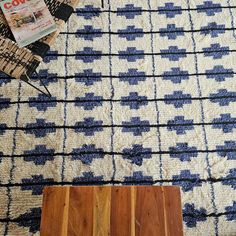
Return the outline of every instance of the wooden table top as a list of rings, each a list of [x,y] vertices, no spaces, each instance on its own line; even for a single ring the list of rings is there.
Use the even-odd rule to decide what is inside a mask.
[[[178,187],[134,186],[127,187],[121,186],[109,186],[107,187],[48,187],[44,189],[43,207],[41,225],[41,236],[135,236],[183,236],[181,201],[180,190]]]

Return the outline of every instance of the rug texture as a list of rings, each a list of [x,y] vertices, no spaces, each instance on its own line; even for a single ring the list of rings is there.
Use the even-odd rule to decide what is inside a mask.
[[[54,97],[49,99],[24,83],[10,79],[1,74],[0,87],[0,235],[39,235],[40,214],[43,187],[49,185],[127,184],[180,185],[182,192],[183,214],[185,235],[212,235],[231,236],[236,235],[236,85],[235,79],[236,57],[236,0],[105,0],[105,8],[101,9],[100,1],[88,0],[81,0],[79,6],[41,66],[39,73],[45,80]]]

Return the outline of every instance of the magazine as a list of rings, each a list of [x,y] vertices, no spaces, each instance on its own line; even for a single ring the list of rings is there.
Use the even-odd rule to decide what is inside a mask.
[[[53,18],[48,9],[44,1],[45,0],[0,0],[0,6],[10,27],[13,34],[17,43],[18,43],[19,47],[23,47],[28,45],[53,32],[56,30],[56,25]]]

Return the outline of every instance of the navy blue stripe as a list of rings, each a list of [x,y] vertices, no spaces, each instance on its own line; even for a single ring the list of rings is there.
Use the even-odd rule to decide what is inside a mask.
[[[63,182],[65,177],[64,171],[65,173],[65,156],[62,156],[62,161],[61,174],[61,178]],[[63,140],[63,145],[62,152],[64,152],[66,147],[67,133],[67,131],[65,127],[63,130],[64,131]],[[65,103],[64,106],[64,126],[66,126],[67,120],[67,103]],[[66,78],[64,79],[65,87],[65,100],[67,100],[68,96],[68,83]],[[68,73],[68,61],[66,56],[64,62],[65,70],[65,74],[67,77]],[[66,40],[66,47],[65,51],[67,55],[68,52],[68,42],[69,38],[67,35]],[[69,27],[67,23],[67,31],[69,31]]]
[[[17,135],[16,137],[17,130],[15,130],[13,134],[13,140],[12,151],[11,160],[10,175],[9,182],[10,184],[13,180],[13,178],[15,167],[15,162],[14,155],[16,151],[16,143]],[[10,216],[12,200],[13,200],[12,197],[11,189],[9,187],[7,190],[7,195],[8,201],[7,206],[6,217],[8,217]],[[15,123],[16,127],[18,127],[18,123],[20,111],[20,104],[18,104],[17,107],[15,119]],[[18,101],[20,101],[21,97],[21,81],[19,81],[18,90]],[[8,235],[8,233],[9,227],[8,222],[5,226],[4,232],[4,236]]]
[[[143,98],[137,99],[112,99],[114,100],[108,99],[95,99],[87,100],[89,99],[84,99],[62,100],[64,99],[59,100],[55,99],[43,100],[27,101],[19,101],[21,102],[13,101],[0,101],[0,105],[9,104],[9,105],[18,104],[28,104],[32,103],[36,104],[47,103],[55,103],[53,102],[62,103],[76,103],[95,102],[131,102],[129,103],[136,102],[140,102],[144,101],[149,102],[155,102],[159,101],[163,102],[170,101],[188,101],[211,100],[218,100],[223,99],[236,98],[236,96],[213,96],[211,97],[197,97],[181,98],[175,97],[177,98],[162,98],[148,99],[150,98],[144,99]]]
[[[190,30],[192,29],[186,30],[175,30],[151,31],[138,31],[120,32],[107,32],[103,31],[96,32],[92,31],[84,32],[62,32],[59,34],[66,35],[94,35],[92,34],[101,35],[111,34],[114,35],[125,35],[146,34],[151,34],[172,33],[196,33],[200,32],[219,31],[234,31],[236,28],[232,27],[233,28],[216,28],[198,29]]]
[[[130,128],[145,127],[149,128],[166,127],[177,127],[182,126],[180,127],[191,126],[200,126],[217,125],[221,125],[236,124],[236,121],[227,121],[223,122],[219,122],[191,123],[183,123],[163,124],[142,124],[138,125],[132,124],[127,124],[101,125],[66,125],[68,126],[61,125],[63,126],[55,125],[42,126],[28,127],[17,127],[19,126],[13,127],[1,127],[0,130],[4,131],[7,130],[19,130],[26,131],[24,130],[44,129],[62,129],[66,128],[71,129],[84,128],[82,129],[101,128],[110,128],[114,127],[119,128]]]
[[[114,127],[113,110],[113,105],[112,100],[114,99],[115,91],[114,89],[112,77],[111,78],[112,72],[112,68],[113,64],[112,62],[112,58],[113,57],[109,56],[109,70],[110,80],[111,92],[110,101],[111,99],[110,105],[111,109],[110,112],[111,126],[112,124],[111,133],[111,142],[110,144],[111,148],[111,152],[115,151],[114,150],[114,132],[115,134]],[[116,175],[116,162],[115,157],[116,156],[112,155],[112,161],[113,169],[112,180],[114,180]],[[110,33],[109,35],[109,54],[111,54],[112,50],[112,38]],[[111,27],[112,23],[111,16],[110,12],[108,16],[109,26],[109,32],[111,32]],[[108,0],[109,12],[111,9],[110,4],[110,0]]]
[[[160,122],[160,114],[157,97],[157,81],[155,76],[154,78],[154,76],[156,72],[155,59],[154,54],[152,57],[152,66],[153,84],[154,90],[155,104],[156,114],[157,114],[156,118],[157,124],[161,123]],[[154,37],[152,33],[154,26],[153,28],[152,15],[150,11],[149,18],[149,21],[151,33],[151,49],[152,55],[154,52]],[[160,127],[158,126],[157,129],[157,145],[159,149],[159,153],[160,152],[162,151],[161,140],[161,136]],[[159,170],[160,179],[164,178],[163,177],[162,162],[162,154],[160,154],[159,158],[159,162],[157,167]],[[151,4],[150,0],[148,0],[148,4],[149,10],[151,10]]]
[[[236,6],[213,6],[215,7],[210,7],[192,8],[187,8],[169,9],[159,9],[153,10],[149,9],[127,10],[100,10],[102,9],[96,10],[87,10],[80,8],[76,9],[74,13],[90,14],[93,13],[115,13],[113,14],[122,13],[141,13],[145,12],[149,13],[162,12],[169,12],[192,11],[204,10],[217,9],[232,9],[236,8]]]
[[[125,184],[130,185],[137,184],[141,185],[143,184],[148,185],[152,185],[160,183],[173,183],[180,182],[201,183],[208,183],[206,182],[214,183],[218,183],[224,181],[232,181],[236,180],[236,178],[230,177],[232,178],[214,178],[210,177],[212,178],[202,179],[190,178],[162,179],[150,181],[151,180],[123,181],[114,180],[102,181],[96,181],[98,180],[91,181],[71,182],[67,181],[59,182],[54,181],[40,182],[15,183],[7,184],[0,183],[0,188],[14,188],[26,186],[52,186],[77,185],[94,185],[115,184]]]
[[[115,56],[121,57],[119,56],[123,57],[128,56],[126,57],[135,56],[152,56],[173,55],[191,55],[209,53],[217,53],[232,52],[236,52],[236,49],[229,50],[225,50],[215,50],[207,51],[202,51],[176,52],[172,52],[148,53],[101,53],[103,52],[99,53],[95,54],[96,53],[83,53],[67,54],[55,54],[53,53],[48,56],[61,57],[69,56],[68,57],[82,56],[91,57],[95,56],[108,57],[113,57],[111,56],[117,57]]]
[[[201,116],[202,128],[203,138],[205,145],[206,150],[210,149],[209,148],[209,144],[208,143],[206,130],[205,125],[205,121],[204,108],[202,100],[200,100]],[[195,54],[194,56],[195,64],[195,68],[197,74],[198,72],[198,59],[196,51],[197,45],[193,32],[191,37],[192,39],[192,43]],[[211,184],[210,183],[211,200],[214,211],[215,214],[217,211],[215,200],[214,186]],[[207,152],[206,155],[207,171],[210,179],[211,177],[212,179],[211,166],[209,162],[209,152]],[[189,19],[192,31],[194,29],[194,25],[192,17],[190,10],[190,0],[187,0],[188,6],[189,12],[188,10]],[[200,81],[198,76],[196,77],[198,90],[199,97],[202,97],[202,93]],[[215,221],[214,225],[215,231],[215,235],[218,236],[218,218],[215,217]]]
[[[80,78],[109,78],[110,80],[111,76],[113,78],[139,78],[139,77],[143,78],[143,77],[147,78],[151,78],[155,77],[159,78],[166,77],[174,77],[178,76],[179,77],[198,76],[202,76],[217,75],[235,75],[236,73],[236,72],[231,71],[233,72],[225,72],[207,73],[192,73],[180,74],[162,75],[164,74],[158,75],[127,75],[123,76],[119,75],[103,75],[81,76],[83,75],[79,76]],[[73,79],[78,77],[78,76],[74,75],[60,76],[49,76],[51,77],[43,76],[42,74],[41,78],[43,79],[46,78],[50,80],[51,79]],[[0,79],[6,79],[6,76],[2,74],[2,76],[0,73]],[[32,76],[32,79],[36,79],[38,77]]]
[[[60,156],[58,157],[65,155],[63,156],[80,155],[92,154],[111,155],[124,155],[124,153],[123,152],[99,151],[78,151],[80,152],[76,152],[64,153],[65,152],[59,153],[37,153],[23,154],[19,154],[11,155],[5,154],[1,155],[1,158],[10,158],[15,157],[20,158],[29,157],[34,156],[32,157],[45,156],[51,156],[55,157]],[[230,148],[228,148],[223,149],[212,149],[204,150],[200,149],[192,150],[169,151],[154,151],[138,152],[134,154],[135,156],[144,155],[150,155],[148,154],[154,155],[158,155],[162,154],[163,155],[191,153],[223,153],[236,152],[236,149]],[[128,155],[131,156],[132,156],[132,154]]]

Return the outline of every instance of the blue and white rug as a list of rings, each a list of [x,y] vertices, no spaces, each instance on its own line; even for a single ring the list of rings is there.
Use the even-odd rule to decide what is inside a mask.
[[[0,87],[0,235],[39,235],[40,211],[43,187],[47,185],[86,184],[135,184],[180,185],[182,190],[183,212],[185,235],[191,236],[212,235],[236,235],[236,64],[236,0],[109,0],[105,0],[105,7],[101,10],[100,1],[82,0],[67,26],[46,58],[39,72],[42,77],[48,77],[46,82],[53,95],[52,99],[47,98],[25,84],[10,80],[1,74]]]

